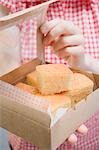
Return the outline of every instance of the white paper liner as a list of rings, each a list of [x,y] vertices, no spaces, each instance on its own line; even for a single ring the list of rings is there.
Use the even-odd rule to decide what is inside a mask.
[[[51,127],[55,125],[53,124],[56,124],[59,119],[62,118],[62,117],[69,108],[64,108],[60,107],[62,108],[58,108],[56,112],[54,117],[52,118],[51,123]]]
[[[11,100],[16,102],[27,106],[35,109],[46,113],[51,114],[50,111],[51,113],[50,109],[50,105],[49,102],[42,99],[27,92],[25,92],[22,90],[12,85],[0,80],[0,95],[8,98],[11,99]]]

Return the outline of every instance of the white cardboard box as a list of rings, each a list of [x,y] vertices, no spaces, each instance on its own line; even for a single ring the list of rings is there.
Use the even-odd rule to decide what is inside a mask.
[[[94,79],[95,79],[94,82],[96,82],[96,87],[93,93],[91,94],[85,99],[76,104],[75,109],[72,108],[68,110],[52,125],[52,122],[51,115],[48,113],[49,105],[46,101],[44,101],[39,98],[21,90],[14,86],[13,85],[20,81],[24,81],[26,74],[27,74],[32,71],[35,70],[36,65],[41,64],[41,62],[38,58],[34,60],[5,75],[0,78],[0,116],[1,114],[0,121],[0,126],[17,135],[38,146],[44,150],[54,150],[68,138],[68,136],[74,132],[77,128],[78,127],[92,115],[95,111],[99,109],[99,76],[93,75]],[[47,109],[42,109],[45,107]]]

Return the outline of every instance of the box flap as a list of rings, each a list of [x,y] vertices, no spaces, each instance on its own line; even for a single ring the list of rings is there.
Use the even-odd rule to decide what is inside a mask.
[[[17,84],[15,83],[19,82],[23,80],[24,81],[25,76],[29,73],[35,70],[36,66],[41,64],[41,61],[37,58],[35,59],[34,60],[27,63],[23,65],[12,71],[11,72],[4,75],[0,77],[0,81],[1,80],[11,84]]]
[[[39,28],[41,25],[41,24],[45,22],[45,18],[47,10],[47,9],[49,5],[50,4],[58,0],[50,0],[46,2],[44,2],[35,6],[33,6],[31,7],[18,12],[16,12],[12,14],[10,14],[1,18],[0,19],[0,30],[3,30],[4,29],[20,23],[23,22],[24,22],[32,18],[34,18],[34,21],[36,18],[37,28],[37,44],[36,42],[37,46],[37,57],[43,62],[41,63],[45,63],[45,56],[44,45],[42,41],[43,39],[43,35],[40,30]]]
[[[41,4],[39,4],[35,6],[33,6],[29,8],[23,10],[12,14],[10,14],[1,18],[0,19],[0,30],[4,29],[11,26],[18,24],[21,22],[27,21],[26,20],[37,16],[38,18],[38,22],[41,24],[44,19],[42,15],[44,15],[44,14],[47,9],[48,5],[58,0],[50,0]]]

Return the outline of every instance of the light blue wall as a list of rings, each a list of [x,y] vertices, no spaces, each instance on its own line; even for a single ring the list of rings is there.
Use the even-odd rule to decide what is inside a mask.
[[[8,137],[6,132],[7,131],[1,128],[0,129],[0,150],[11,150],[9,148],[8,141]]]

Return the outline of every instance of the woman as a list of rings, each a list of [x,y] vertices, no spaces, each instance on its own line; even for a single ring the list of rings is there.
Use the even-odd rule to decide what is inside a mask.
[[[96,73],[97,73],[94,66],[94,62],[98,65],[98,61],[93,59],[88,54],[88,53],[92,55],[94,58],[99,59],[99,39],[98,41],[99,35],[99,18],[98,20],[99,5],[98,0],[63,0],[54,3],[50,5],[50,6],[47,13],[48,20],[53,20],[48,22],[47,22],[41,26],[41,31],[46,35],[44,40],[44,44],[47,46],[51,45],[53,48],[53,54],[52,51],[46,50],[46,60],[53,63],[67,63],[67,57],[71,66],[72,65],[73,65],[79,68],[92,71]],[[62,144],[58,149],[58,150],[73,149],[82,150],[80,149],[89,150],[87,149],[94,150],[98,150],[99,148],[99,136],[97,132],[99,132],[99,112],[98,112],[85,123],[88,126],[89,130],[88,134],[84,136],[84,137],[77,133],[78,141],[75,145],[68,144],[67,141]],[[21,58],[22,62],[25,62],[34,58],[35,56],[35,25],[33,20],[30,20],[30,21],[26,23],[19,26],[21,33],[20,31],[21,45]],[[10,11],[13,12],[21,10],[30,7],[39,3],[44,2],[43,0],[42,1],[38,0],[1,0],[1,4],[9,8]],[[37,150],[37,147],[34,146],[20,138],[16,137],[15,135],[11,135],[10,138],[10,143],[13,149],[16,150]],[[84,36],[85,42],[84,47],[85,45],[85,50],[84,52],[83,46],[83,42],[82,33]],[[81,30],[81,32],[80,32],[76,26],[78,26]],[[76,138],[74,134],[73,136],[74,142]],[[86,55],[87,57],[89,61],[86,61]],[[56,57],[57,54],[60,57]],[[59,18],[62,20],[57,19],[55,18]],[[72,22],[68,22],[68,20],[70,21]],[[57,44],[60,43],[60,45]],[[70,141],[72,141],[71,138]],[[64,30],[59,30],[62,29]],[[72,62],[71,60],[72,57]]]

